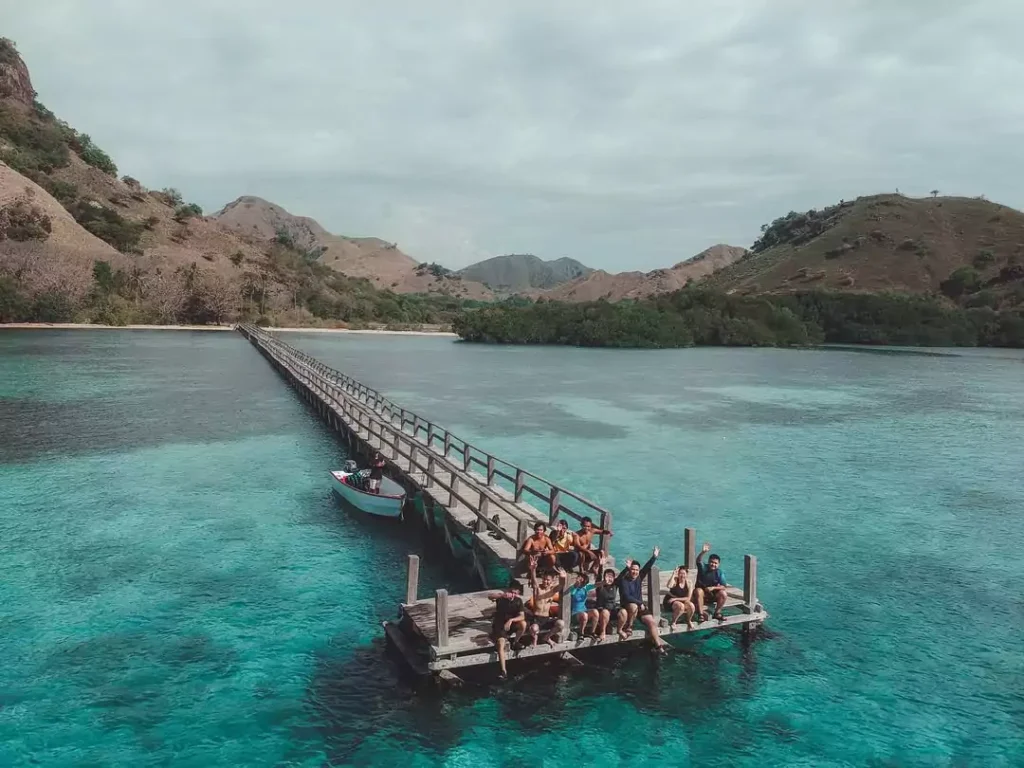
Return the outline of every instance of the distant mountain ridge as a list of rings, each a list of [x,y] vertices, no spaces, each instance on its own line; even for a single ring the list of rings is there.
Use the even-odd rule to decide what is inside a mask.
[[[707,249],[696,255],[669,268],[657,269],[646,273],[637,271],[614,273],[599,270],[563,284],[545,293],[545,299],[560,301],[579,302],[600,300],[615,301],[644,298],[655,294],[671,292],[684,287],[690,282],[702,279],[743,259],[749,253],[745,248],[720,244]]]
[[[473,264],[458,271],[459,275],[466,279],[482,283],[493,290],[512,293],[519,293],[537,290],[546,290],[592,273],[594,270],[573,259],[565,257],[548,261],[543,260],[532,254],[509,254],[495,257]]]
[[[439,271],[430,272],[419,268],[419,262],[401,251],[396,244],[372,237],[350,237],[332,234],[312,218],[295,215],[278,205],[255,196],[241,196],[211,217],[221,226],[240,235],[264,241],[277,240],[293,246],[325,266],[351,277],[367,278],[378,287],[401,293],[441,293],[464,298],[481,299],[491,298],[491,292],[480,283],[456,278]]]

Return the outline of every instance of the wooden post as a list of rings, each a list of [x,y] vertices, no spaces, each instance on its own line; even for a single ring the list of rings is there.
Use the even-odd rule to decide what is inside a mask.
[[[463,442],[463,468],[467,473],[470,469],[471,463],[471,453],[470,444]]]
[[[448,592],[444,589],[439,589],[436,591],[435,606],[435,611],[437,635],[437,647],[441,649],[445,648],[449,642],[448,609]]]
[[[413,437],[418,440],[418,434],[420,426],[420,419],[418,416],[414,416],[413,425]]]
[[[521,469],[517,468],[515,478],[515,490],[514,499],[515,503],[519,503],[522,498],[525,482],[524,474]]]
[[[610,548],[610,536],[602,534],[600,537],[600,550],[606,558],[608,557]],[[603,530],[611,531],[612,516],[610,512],[606,511],[601,514],[601,526]]]
[[[416,602],[417,598],[418,586],[419,568],[420,560],[418,556],[412,554],[408,556],[407,569],[406,600],[406,604],[410,605]]]
[[[479,497],[479,514],[485,518],[488,518],[490,501],[483,491],[481,490]],[[488,529],[491,527],[485,524],[484,528]]]
[[[552,526],[555,524],[560,508],[560,492],[556,487],[552,486],[550,490],[549,505],[549,525]]]
[[[694,528],[686,528],[684,532],[684,564],[688,571],[696,568],[696,533]]]
[[[525,519],[519,519],[517,526],[517,532],[516,537],[519,545],[522,545],[530,535],[529,522]]]
[[[428,422],[427,433],[427,444],[428,448],[432,448],[432,444],[434,439],[434,425],[432,422]]]
[[[451,436],[450,434],[446,429],[444,437],[444,455],[447,459],[450,449],[451,445]]]
[[[568,632],[570,631],[572,623],[571,602],[570,596],[567,594],[569,574],[564,572],[559,575],[559,599],[560,617],[564,624],[563,633],[560,640],[564,641]]]
[[[429,489],[433,486],[435,467],[433,455],[428,455],[427,464],[425,487]]]
[[[661,614],[660,579],[660,572],[655,564],[649,571],[647,581],[648,601],[648,607],[655,620],[656,625],[660,624]]]
[[[486,468],[487,476],[487,485],[491,487],[494,483],[495,469],[495,464],[493,456],[488,455],[487,460],[487,470]]]
[[[745,555],[744,562],[744,574],[743,593],[746,612],[751,613],[755,612],[757,604],[757,560],[755,556],[751,555]]]

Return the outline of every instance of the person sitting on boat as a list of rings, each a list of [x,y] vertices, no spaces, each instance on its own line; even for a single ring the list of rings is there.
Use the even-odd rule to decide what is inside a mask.
[[[619,604],[618,587],[616,581],[616,572],[610,568],[604,571],[602,579],[595,589],[595,608],[598,614],[598,618],[596,639],[600,642],[606,637],[608,624],[613,613],[617,613]]]
[[[576,575],[574,584],[569,590],[568,595],[571,602],[571,611],[572,619],[577,625],[577,638],[582,639],[587,633],[591,621],[595,632],[597,630],[600,617],[599,611],[595,608],[588,607],[588,601],[591,592],[598,586],[590,582],[590,577],[588,573],[581,573]]]
[[[523,586],[518,580],[512,579],[507,590],[490,594],[488,598],[496,603],[490,634],[490,638],[494,642],[497,649],[500,670],[499,679],[507,679],[506,661],[508,645],[517,641],[526,634],[527,626],[524,604],[522,598]]]
[[[539,637],[542,632],[547,633],[546,642],[551,645],[561,641],[561,635],[564,629],[564,623],[558,616],[558,600],[560,596],[559,577],[565,576],[565,570],[558,569],[557,574],[546,572],[538,585],[536,572],[531,573],[530,580],[533,595],[526,603],[529,622],[528,632],[531,638],[531,647],[537,647]]]
[[[727,592],[728,585],[720,568],[720,557],[716,554],[711,554],[706,565],[702,562],[704,555],[710,552],[711,544],[706,541],[696,559],[697,571],[696,588],[694,592],[694,599],[700,621],[708,621],[708,614],[705,606],[712,603],[715,605],[714,618],[719,621],[724,621],[723,610],[728,597]]]
[[[592,571],[596,574],[600,573],[601,562],[600,551],[592,549],[592,540],[595,533],[611,537],[613,532],[595,527],[590,517],[584,517],[581,522],[581,528],[575,535],[575,544],[581,572]]]
[[[520,549],[519,555],[521,562],[520,570],[529,574],[531,578],[535,578],[538,566],[542,569],[550,569],[555,567],[554,551],[551,540],[547,533],[547,525],[539,520],[534,526],[534,534],[526,539]]]
[[[645,627],[647,635],[656,648],[663,651],[666,644],[660,637],[655,620],[649,609],[643,602],[643,582],[649,573],[660,553],[659,548],[655,547],[651,557],[643,567],[635,560],[627,559],[626,565],[616,579],[620,594],[619,625],[618,631],[621,639],[626,640],[632,633],[633,624],[638,616]]]
[[[670,627],[675,627],[681,616],[685,616],[688,630],[695,629],[692,621],[695,610],[692,591],[688,581],[688,574],[685,565],[680,565],[674,571],[668,582],[668,591],[663,600],[663,608],[665,613],[671,612],[672,617]]]
[[[576,535],[568,530],[568,522],[564,519],[558,520],[550,537],[556,564],[559,568],[569,571],[576,567],[579,557],[576,548]]]
[[[375,452],[371,463],[369,479],[369,492],[379,494],[385,466],[385,461],[381,453],[379,451]]]

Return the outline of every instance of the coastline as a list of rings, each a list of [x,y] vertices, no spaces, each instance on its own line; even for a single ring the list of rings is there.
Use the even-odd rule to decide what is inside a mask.
[[[234,331],[234,325],[143,325],[133,324],[120,326],[84,323],[9,323],[0,325],[0,331],[7,330],[164,330],[187,331]],[[267,327],[269,331],[280,332],[330,333],[437,336],[458,338],[456,333],[444,331],[328,328],[305,327]]]

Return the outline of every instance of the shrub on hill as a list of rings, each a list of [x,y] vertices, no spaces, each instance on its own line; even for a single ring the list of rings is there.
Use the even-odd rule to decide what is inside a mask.
[[[769,224],[762,225],[760,236],[751,247],[751,253],[759,253],[775,246],[785,244],[800,245],[809,241],[835,226],[853,203],[842,201],[840,203],[820,210],[811,209],[805,213],[799,213],[792,211],[785,216],[776,219]]]
[[[43,241],[49,238],[52,230],[51,218],[38,207],[26,199],[20,198],[0,207],[0,241],[9,240],[21,242],[33,240]]]
[[[58,125],[7,105],[0,105],[0,145],[5,145],[0,151],[0,159],[16,171],[36,181],[39,174],[47,174],[58,168],[65,167],[70,161],[70,154],[63,132]]]
[[[128,221],[115,211],[93,201],[79,199],[67,208],[77,222],[90,232],[123,253],[140,253],[138,246],[145,224]]]
[[[175,211],[174,216],[175,221],[182,223],[186,222],[188,219],[202,216],[202,209],[198,204],[192,203],[179,205]]]
[[[117,177],[117,166],[110,157],[104,151],[94,144],[90,136],[86,134],[81,134],[77,136],[78,147],[76,151],[80,158],[85,162],[109,175]]]

